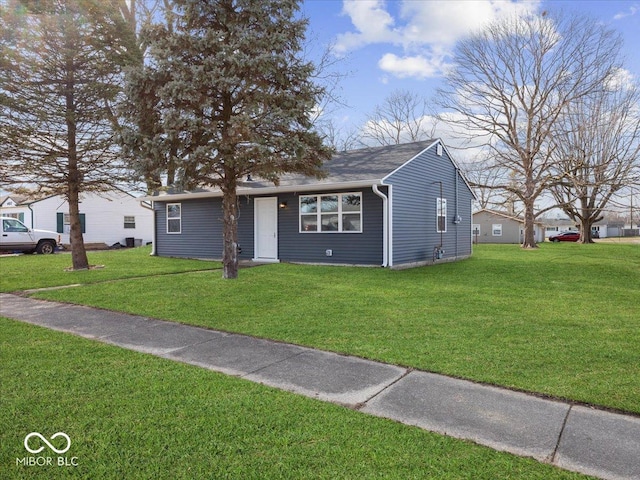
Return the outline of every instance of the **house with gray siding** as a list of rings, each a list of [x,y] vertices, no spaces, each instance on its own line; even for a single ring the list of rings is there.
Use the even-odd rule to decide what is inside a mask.
[[[406,144],[367,148],[337,153],[324,166],[327,175],[321,179],[291,174],[282,176],[278,186],[249,177],[237,189],[238,208],[238,238],[240,249],[239,260],[377,266],[399,268],[467,258],[471,255],[472,191],[450,153],[439,139]],[[166,193],[142,198],[153,203],[155,223],[153,254],[163,256],[220,259],[222,255],[222,196],[220,190],[201,190],[192,192]]]
[[[473,214],[473,234],[475,243],[489,243],[516,244],[523,243],[524,237],[524,219],[502,212],[487,209],[483,209]],[[539,222],[534,222],[534,236],[536,242],[544,242],[545,238],[545,228],[543,223]]]

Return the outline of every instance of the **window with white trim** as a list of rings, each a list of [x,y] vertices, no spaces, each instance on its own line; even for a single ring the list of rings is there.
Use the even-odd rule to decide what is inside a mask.
[[[70,234],[70,225],[71,223],[70,218],[70,214],[68,213],[64,213],[63,216],[63,232],[61,233]]]
[[[362,192],[354,193],[344,193],[313,195],[303,195],[299,197],[299,233],[362,233]]]
[[[502,236],[502,224],[493,224],[492,227],[492,236]]]
[[[181,203],[169,203],[166,207],[167,224],[166,227],[167,234],[181,234]]]
[[[124,228],[127,229],[134,229],[136,228],[135,223],[135,216],[124,216]]]
[[[437,197],[436,211],[437,223],[436,227],[438,233],[443,233],[447,231],[447,224],[446,220],[447,212],[447,202],[445,198]]]

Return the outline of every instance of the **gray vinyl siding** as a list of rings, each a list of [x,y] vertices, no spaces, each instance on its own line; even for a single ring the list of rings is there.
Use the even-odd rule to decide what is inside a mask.
[[[520,230],[523,226],[520,222],[501,216],[484,212],[476,215],[473,222],[480,225],[480,234],[477,239],[479,243],[494,243],[515,244],[520,243]],[[494,236],[492,233],[492,226],[495,224],[502,224],[502,236]]]
[[[444,260],[471,256],[472,193],[443,148],[442,157],[436,154],[437,142],[414,159],[410,159],[385,179],[381,191],[388,195],[393,237],[390,243],[393,267],[434,262],[434,251],[440,248],[444,251]],[[360,265],[383,265],[384,221],[383,200],[374,193],[371,187],[343,190],[328,190],[320,186],[318,190],[302,193],[280,193],[276,195],[258,195],[264,197],[276,197],[279,203],[286,203],[286,208],[278,208],[278,259],[284,262],[295,262]],[[182,232],[178,234],[166,234],[166,203],[174,203],[169,199],[155,203],[156,217],[156,254],[167,256],[220,259],[222,255],[222,211],[220,198],[203,198],[178,202],[182,207]],[[300,232],[299,197],[303,195],[362,192],[362,233],[337,232]],[[259,193],[257,188],[252,196],[239,196],[238,240],[241,248],[240,259],[246,260],[254,258],[254,200]],[[446,232],[440,234],[437,230],[437,199],[440,195],[440,182],[442,182],[442,195],[447,201]],[[455,219],[458,214],[462,221],[456,225]],[[327,250],[333,251],[331,256],[326,255]]]
[[[156,211],[156,254],[161,256],[176,257],[220,259],[222,255],[223,244],[222,231],[222,203],[220,198],[210,198],[175,202],[155,202],[154,207]],[[238,241],[242,250],[239,259],[251,259],[253,255],[253,200],[245,197],[239,197]],[[181,234],[167,234],[166,227],[166,203],[181,203]]]
[[[364,265],[381,265],[383,258],[383,208],[382,199],[373,193],[371,188],[359,189],[306,192],[302,195],[311,195],[331,193],[362,192],[362,233],[299,233],[299,194],[279,194],[279,201],[287,201],[287,209],[279,209],[279,257],[280,261]],[[329,257],[325,254],[328,249],[332,250],[333,255]]]
[[[303,195],[352,192],[362,192],[362,233],[299,233],[299,194],[294,193],[277,195],[278,203],[287,202],[287,208],[278,208],[278,249],[279,259],[284,262],[329,263],[337,264],[382,265],[382,232],[383,210],[382,200],[369,189],[334,190],[330,191],[307,192]],[[221,199],[217,198],[202,199],[167,203],[180,203],[182,212],[182,234],[166,234],[166,203],[155,203],[157,218],[156,253],[161,256],[218,259],[222,257],[222,214]],[[251,260],[254,255],[254,197],[239,196],[238,201],[239,210],[238,227],[238,239],[241,249],[240,260]],[[326,256],[326,249],[330,249],[334,252],[331,257]]]
[[[433,146],[389,176],[384,183],[392,184],[393,232],[393,266],[416,263],[428,263],[434,261],[434,251],[441,246],[444,251],[444,259],[452,259],[471,255],[471,214],[472,194],[444,150],[442,156],[436,155],[436,147]],[[442,182],[442,197],[447,200],[446,232],[440,234],[437,230],[437,199],[441,194],[439,182]],[[458,225],[454,223],[456,211],[462,220]]]

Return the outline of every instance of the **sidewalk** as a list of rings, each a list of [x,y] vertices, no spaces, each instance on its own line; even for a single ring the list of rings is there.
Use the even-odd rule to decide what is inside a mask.
[[[492,448],[534,458],[567,469],[607,479],[640,479],[640,418],[584,407],[443,376],[242,335],[225,333],[137,316],[80,306],[55,303],[0,293],[0,315],[22,321],[221,372],[321,400],[337,403],[371,414],[458,438],[467,439]]]

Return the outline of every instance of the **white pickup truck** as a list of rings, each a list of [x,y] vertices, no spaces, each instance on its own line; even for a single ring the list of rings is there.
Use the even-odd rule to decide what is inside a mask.
[[[54,232],[34,229],[30,229],[17,219],[9,217],[0,217],[1,230],[0,235],[0,251],[5,251],[36,252],[40,254],[52,254],[60,243],[60,234]]]

